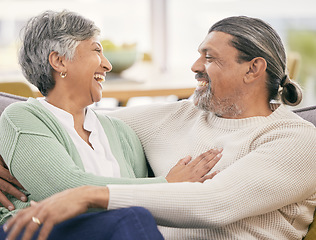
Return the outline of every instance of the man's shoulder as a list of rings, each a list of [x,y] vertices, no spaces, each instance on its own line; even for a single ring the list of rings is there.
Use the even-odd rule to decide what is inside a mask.
[[[98,119],[103,127],[106,126],[111,125],[113,127],[125,127],[126,125],[123,121],[115,117],[111,116],[110,116],[107,114],[102,114],[98,112],[95,112],[96,115]]]
[[[111,129],[115,131],[117,133],[119,133],[130,134],[135,132],[123,121],[117,118],[112,116],[108,116],[107,114],[101,114],[97,112],[96,111],[96,115],[104,130],[108,131]]]
[[[280,106],[272,115],[268,117],[262,127],[258,128],[257,131],[263,137],[258,139],[259,141],[263,140],[264,142],[276,139],[284,139],[287,146],[303,145],[307,146],[308,145],[314,146],[316,143],[316,128],[313,124],[302,118],[296,114],[290,109],[284,106]]]
[[[284,106],[280,106],[276,111],[275,116],[275,121],[279,122],[286,126],[291,126],[295,125],[303,127],[313,128],[316,129],[314,125],[310,122],[300,116],[291,110]]]
[[[150,104],[146,105],[134,106],[123,108],[122,109],[123,111],[128,109],[131,111],[136,111],[141,112],[139,111],[145,112],[150,111],[154,112],[159,111],[176,111],[182,109],[195,109],[195,107],[192,101],[188,100],[178,100],[180,101],[170,102],[162,102]]]
[[[104,113],[109,116],[116,117],[123,120],[123,121],[148,119],[146,121],[154,120],[156,121],[162,118],[172,115],[178,114],[178,116],[182,114],[187,114],[193,111],[198,111],[198,110],[191,101],[187,100],[176,101],[178,102],[167,103],[165,102],[161,103],[157,103],[145,105],[135,106],[124,107],[110,111]]]

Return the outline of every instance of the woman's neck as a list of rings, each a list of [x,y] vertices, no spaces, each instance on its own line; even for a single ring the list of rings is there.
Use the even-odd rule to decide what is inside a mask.
[[[73,117],[75,129],[78,131],[78,130],[83,129],[83,125],[85,117],[86,106],[82,106],[71,97],[66,94],[61,94],[63,95],[57,94],[53,94],[53,92],[51,92],[45,99],[46,101],[54,106],[63,110],[71,114]]]
[[[79,136],[91,147],[92,147],[91,143],[89,141],[90,132],[84,129],[84,123],[85,119],[86,107],[81,106],[77,104],[74,100],[72,100],[64,95],[59,97],[55,97],[54,95],[50,95],[45,98],[46,101],[54,106],[63,110],[69,113],[73,116],[74,123],[74,127]]]

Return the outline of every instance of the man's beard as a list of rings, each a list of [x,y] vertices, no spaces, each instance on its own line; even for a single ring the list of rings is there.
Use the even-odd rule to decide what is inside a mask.
[[[208,87],[204,90],[195,90],[193,97],[193,100],[197,108],[207,112],[212,112],[216,115],[220,117],[225,116],[223,117],[232,118],[239,116],[242,112],[242,108],[238,105],[240,96],[241,93],[235,92],[234,96],[232,98],[231,96],[223,99],[218,98],[213,95],[211,87],[211,81],[209,81],[209,83]]]

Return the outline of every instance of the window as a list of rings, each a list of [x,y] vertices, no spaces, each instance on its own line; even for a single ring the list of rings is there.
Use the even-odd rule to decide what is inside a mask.
[[[190,68],[198,55],[197,50],[198,46],[202,41],[211,25],[222,18],[235,15],[245,15],[260,18],[270,23],[279,33],[288,52],[297,50],[302,56],[302,62],[306,61],[304,55],[297,46],[290,43],[290,35],[295,31],[309,31],[311,38],[315,38],[316,26],[316,0],[303,0],[299,1],[277,0],[255,1],[249,0],[123,0],[12,0],[10,1],[2,1],[0,11],[0,81],[20,73],[16,55],[19,44],[18,39],[20,29],[27,19],[48,9],[55,10],[66,9],[77,12],[95,21],[102,31],[102,38],[112,40],[115,44],[130,43],[137,43],[139,54],[148,53],[157,69],[166,74],[171,74],[172,78],[194,80]],[[297,79],[307,91],[304,105],[312,105],[316,103],[316,73],[303,71],[305,75],[298,75]],[[316,59],[316,56],[309,55],[307,59]],[[144,71],[141,66],[136,71]]]

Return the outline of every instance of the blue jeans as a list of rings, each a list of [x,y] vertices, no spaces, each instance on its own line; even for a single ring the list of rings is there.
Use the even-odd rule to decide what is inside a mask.
[[[81,240],[124,240],[159,240],[163,238],[157,227],[156,222],[148,210],[140,207],[132,207],[130,208],[125,208],[116,210],[97,212],[83,214],[74,218],[61,223],[55,226],[49,236],[47,240],[54,240],[58,239],[67,240],[74,240],[72,239]],[[5,239],[6,235],[1,226],[0,233],[0,239]],[[33,238],[35,240],[37,237],[39,231],[37,231]],[[17,239],[21,239],[22,235]]]

